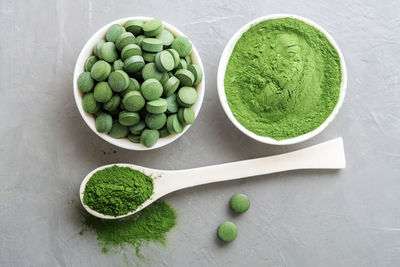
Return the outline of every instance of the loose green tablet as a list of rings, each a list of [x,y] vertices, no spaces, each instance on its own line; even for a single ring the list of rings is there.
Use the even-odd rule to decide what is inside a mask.
[[[97,102],[96,101],[93,93],[88,93],[84,95],[82,99],[82,104],[83,110],[89,113],[91,113],[93,114],[99,111],[101,107],[101,104]]]
[[[112,63],[116,60],[118,59],[118,52],[116,47],[114,43],[112,42],[105,42],[101,47],[101,55],[102,59],[110,63]]]
[[[144,35],[140,35],[136,37],[137,43],[140,47],[142,45],[142,41],[147,37]]]
[[[170,114],[177,113],[179,108],[179,106],[176,98],[176,94],[173,94],[166,98],[167,102],[167,110],[166,112]]]
[[[132,56],[142,56],[142,51],[139,45],[135,44],[128,44],[122,49],[121,54],[121,59],[124,61],[128,58]]]
[[[192,59],[190,54],[186,56],[185,59],[185,60],[188,65],[192,64]]]
[[[172,115],[168,116],[167,121],[167,128],[170,133],[175,133],[177,134],[182,132],[183,130],[183,126],[179,121],[179,120],[176,113]]]
[[[180,108],[178,112],[178,118],[182,125],[192,124],[194,122],[195,118],[195,112],[193,108],[194,107],[189,107],[191,108]]]
[[[151,129],[159,130],[160,129],[166,124],[167,117],[164,113],[156,114],[152,114],[150,113],[146,115],[145,120],[146,125]]]
[[[124,65],[125,69],[128,73],[134,73],[139,71],[146,65],[142,56],[136,55],[138,56],[132,56],[128,58],[124,61]]]
[[[153,78],[151,78],[144,81],[141,86],[141,92],[146,100],[152,101],[157,99],[160,98],[163,92],[163,88],[160,82],[157,80]]]
[[[164,72],[170,71],[173,70],[174,66],[174,59],[170,52],[164,51],[161,52],[157,53],[155,57],[155,64],[159,71]]]
[[[102,40],[97,41],[95,45],[94,46],[93,51],[94,55],[98,57],[100,60],[101,58],[101,47],[105,42],[106,41],[102,39]]]
[[[166,49],[168,50],[164,50],[168,52],[173,56],[174,60],[174,68],[175,68],[179,65],[180,59],[179,53],[174,49]]]
[[[141,46],[144,51],[151,52],[159,52],[163,50],[163,44],[161,40],[154,38],[147,38],[143,39]]]
[[[238,232],[237,226],[233,223],[228,221],[224,221],[226,222],[221,223],[219,227],[218,228],[218,234],[219,238],[226,242],[230,242],[236,239]]]
[[[113,91],[117,92],[121,92],[127,89],[129,85],[130,81],[130,79],[127,73],[122,70],[116,70],[109,75],[108,82]]]
[[[163,46],[166,47],[170,46],[173,40],[174,40],[174,36],[169,30],[163,29],[160,34],[155,37],[163,42]]]
[[[165,137],[170,135],[170,133],[165,125],[163,128],[159,130],[159,133],[160,137]]]
[[[195,88],[191,87],[183,86],[185,87],[180,88],[177,95],[177,99],[179,104],[184,107],[189,107],[193,105],[196,101],[198,96]]]
[[[135,37],[132,33],[128,32],[122,32],[118,37],[115,43],[116,46],[119,51],[120,51],[125,47],[130,44],[136,44],[137,42]]]
[[[125,137],[127,136],[129,132],[127,127],[123,125],[121,125],[116,119],[113,123],[112,127],[109,133],[110,136],[114,138],[120,139]]]
[[[128,20],[124,25],[126,31],[130,32],[134,35],[136,36],[142,33],[143,29],[143,25],[144,25],[143,21],[139,20]]]
[[[92,91],[92,90],[94,86],[94,82],[91,76],[90,72],[82,72],[78,77],[77,82],[77,86],[80,91],[84,93],[88,93],[88,92]]]
[[[140,121],[136,124],[132,126],[131,126],[128,128],[131,133],[135,135],[140,135],[142,131],[146,128],[146,123],[142,120]]]
[[[186,69],[180,69],[175,72],[175,76],[180,80],[180,84],[184,86],[190,86],[194,84],[195,78],[193,74],[193,73]]]
[[[149,63],[145,65],[142,70],[142,76],[144,80],[146,80],[152,78],[153,78],[159,81],[163,78],[163,73],[159,71],[158,70],[154,63]]]
[[[96,130],[101,133],[108,133],[111,129],[113,124],[112,117],[112,116],[106,113],[101,113],[96,117],[95,124]]]
[[[114,95],[109,101],[103,104],[103,108],[108,111],[115,111],[119,107],[121,99],[119,95]]]
[[[130,91],[132,92],[128,92],[124,97],[122,101],[123,104],[125,109],[129,111],[138,111],[142,109],[145,105],[145,100],[142,95],[139,91]]]
[[[127,137],[128,139],[129,140],[134,143],[140,143],[140,137],[139,135],[135,135],[131,133],[129,133]]]
[[[155,58],[157,53],[143,52],[143,57],[145,61],[150,63],[155,61]]]
[[[119,114],[119,122],[121,125],[128,126],[132,126],[136,124],[140,121],[140,117],[139,113],[135,112],[125,111],[121,111]]]
[[[172,41],[171,48],[175,49],[179,54],[180,57],[185,57],[190,54],[192,49],[192,45],[188,38],[184,36],[178,36]]]
[[[167,72],[164,72],[160,81],[161,84],[163,84],[170,78]]]
[[[155,145],[159,138],[159,134],[158,130],[144,129],[140,137],[140,143],[141,143],[146,147],[151,147]]]
[[[125,32],[125,28],[118,24],[113,24],[115,25],[110,26],[106,33],[106,40],[110,42],[115,42],[121,33]]]
[[[123,98],[128,92],[135,91],[140,91],[140,86],[139,82],[135,79],[134,78],[130,78],[130,82],[128,88],[124,91],[120,93]]]
[[[159,99],[147,102],[146,105],[146,110],[151,113],[154,114],[159,114],[164,113],[167,109],[167,100],[162,98],[159,98]]]
[[[195,80],[194,81],[194,85],[198,85],[201,82],[203,75],[201,68],[196,64],[192,64],[187,67],[187,68],[194,76]]]
[[[113,66],[114,70],[123,70],[124,68],[124,63],[121,59],[117,59],[119,60],[114,61]]]
[[[107,82],[102,81],[102,82],[97,83],[94,89],[94,97],[97,102],[104,103],[108,102],[112,97],[113,93],[111,88]]]
[[[230,200],[230,206],[233,211],[237,213],[243,213],[249,209],[250,203],[249,198],[244,194],[234,194]]]
[[[181,69],[187,69],[187,63],[185,59],[184,58],[180,58],[178,64],[179,65],[175,68],[178,70]]]
[[[157,18],[155,18],[145,22],[145,24],[143,26],[143,30],[145,35],[149,37],[153,37],[159,35],[162,31],[164,27],[163,28],[163,24],[161,20]]]
[[[97,60],[96,56],[92,56],[94,55],[90,56],[86,59],[86,60],[84,64],[84,69],[86,72],[90,72],[92,67]]]
[[[93,66],[91,70],[91,76],[94,80],[98,81],[102,81],[106,80],[111,72],[111,65],[105,61],[103,60],[98,60]]]

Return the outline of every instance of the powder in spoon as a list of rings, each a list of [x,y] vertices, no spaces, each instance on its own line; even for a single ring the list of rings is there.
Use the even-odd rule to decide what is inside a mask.
[[[320,126],[332,112],[338,100],[342,78],[339,54],[322,32],[298,19],[290,18],[280,18],[261,22],[253,26],[244,33],[237,42],[229,60],[224,78],[225,90],[229,106],[234,116],[246,129],[260,136],[267,136],[277,140],[289,139],[309,132]]]
[[[129,212],[134,211],[147,200],[150,198],[153,193],[153,182],[152,178],[139,171],[126,167],[120,167],[115,165],[101,170],[94,173],[87,183],[84,191],[83,202],[93,210],[94,210],[105,215],[117,216],[126,214]]]

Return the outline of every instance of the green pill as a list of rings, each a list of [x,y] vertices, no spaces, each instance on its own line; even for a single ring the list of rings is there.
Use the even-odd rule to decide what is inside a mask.
[[[186,56],[185,59],[185,60],[188,65],[192,64],[192,59],[190,54]]]
[[[98,81],[102,81],[106,80],[111,72],[111,65],[105,61],[103,60],[98,60],[93,66],[91,70],[91,76],[94,80]]]
[[[175,133],[177,134],[182,132],[183,130],[183,126],[179,121],[179,120],[176,113],[172,115],[168,116],[167,121],[167,128],[170,133]]]
[[[143,26],[143,30],[145,35],[149,37],[154,37],[158,35],[162,32],[163,28],[163,24],[161,20],[157,18],[147,21]]]
[[[131,133],[135,135],[140,135],[142,131],[146,128],[146,123],[142,120],[140,121],[136,124],[132,126],[131,126],[128,128]]]
[[[155,145],[159,138],[159,134],[158,130],[145,129],[141,134],[140,139],[140,143],[149,148]]]
[[[119,95],[114,95],[109,101],[103,104],[103,108],[106,110],[111,112],[117,110],[120,104],[121,99]]]
[[[91,76],[90,72],[84,72],[80,74],[77,80],[77,85],[79,90],[84,93],[88,93],[88,92],[92,91],[92,90],[94,86],[94,82]]]
[[[127,137],[128,139],[129,140],[133,143],[140,143],[140,137],[139,135],[135,135],[131,133],[129,133]]]
[[[162,98],[159,99],[147,102],[146,105],[146,109],[149,113],[156,114],[160,114],[166,112],[167,108],[167,100]]]
[[[192,49],[192,45],[188,38],[184,36],[178,36],[172,41],[171,48],[175,49],[179,54],[180,57],[185,57],[191,53]]]
[[[161,40],[154,38],[147,38],[143,39],[141,46],[144,51],[149,52],[161,52],[163,49],[163,44]]]
[[[101,47],[105,42],[105,40],[99,40],[94,46],[93,51],[94,55],[101,59]]]
[[[177,89],[178,88],[180,83],[179,79],[174,76],[172,76],[163,84],[164,94],[167,98],[168,97],[173,94],[174,94]]]
[[[122,60],[121,59],[117,59],[119,60],[114,61],[113,66],[114,70],[123,70],[124,68],[124,64]]]
[[[164,47],[167,47],[171,45],[173,40],[174,40],[174,36],[169,30],[163,29],[160,34],[155,37],[156,38],[162,41]]]
[[[180,80],[180,84],[184,86],[190,86],[194,84],[195,78],[193,74],[193,73],[186,69],[180,69],[176,71],[175,76]]]
[[[191,124],[194,122],[195,118],[195,112],[193,108],[194,107],[189,107],[191,108],[180,108],[178,112],[178,118],[182,125],[186,125]]]
[[[144,35],[140,35],[136,37],[137,43],[140,47],[142,45],[142,41],[147,37]]]
[[[120,139],[125,137],[128,135],[129,131],[127,127],[121,124],[117,121],[114,121],[111,129],[109,133],[110,136],[114,138]]]
[[[125,32],[125,28],[118,24],[113,24],[115,25],[110,26],[106,33],[106,40],[110,42],[115,42],[120,35],[121,33]]]
[[[127,73],[122,70],[116,70],[110,74],[108,78],[108,82],[113,91],[117,92],[121,92],[127,89],[130,83],[130,79]]]
[[[167,117],[165,114],[165,113],[158,114],[154,114],[148,113],[145,118],[145,122],[147,126],[151,129],[159,130],[160,129],[166,124]]]
[[[121,54],[121,59],[124,61],[128,58],[132,56],[142,56],[142,51],[139,45],[135,44],[128,44],[122,49]]]
[[[142,95],[139,91],[130,91],[132,92],[128,92],[124,97],[122,101],[123,104],[125,109],[129,111],[138,111],[142,109],[145,105],[145,100]]]
[[[94,89],[94,97],[97,102],[104,103],[108,102],[112,97],[113,93],[111,88],[107,82],[102,81],[102,82],[97,83]]]
[[[96,117],[95,124],[96,130],[101,133],[106,133],[110,132],[111,129],[113,124],[112,117],[112,116],[106,113],[101,113]]]
[[[196,64],[192,64],[187,67],[187,68],[194,76],[194,85],[198,85],[201,82],[203,75],[201,68]]]
[[[198,96],[195,88],[191,87],[183,86],[185,87],[180,88],[177,95],[177,99],[179,104],[184,107],[191,107],[196,101]]]
[[[172,48],[164,50],[168,52],[173,56],[174,60],[174,68],[175,68],[179,65],[180,57],[178,52],[174,49],[170,49]]]
[[[180,57],[178,64],[178,66],[176,68],[177,70],[182,69],[187,69],[187,63],[185,59],[181,58]]]
[[[170,133],[167,128],[166,126],[159,130],[159,133],[160,137],[165,137],[170,135]]]
[[[176,94],[173,94],[166,98],[167,102],[167,110],[166,112],[170,114],[177,113],[179,108],[179,106],[176,98]]]
[[[86,60],[84,64],[84,68],[85,72],[90,72],[92,67],[97,60],[96,56],[92,56],[94,55],[90,56],[86,59]]]
[[[174,66],[174,59],[172,55],[168,52],[167,51],[163,51],[158,53],[157,53],[155,57],[155,64],[159,71],[163,72],[167,72],[173,70]]]
[[[142,70],[142,76],[144,80],[146,80],[152,78],[153,78],[159,81],[163,78],[163,73],[159,71],[154,63],[149,63],[145,65]]]
[[[112,42],[105,42],[101,47],[101,53],[102,59],[110,63],[112,63],[116,60],[118,59],[118,52],[116,47],[114,43]]]
[[[167,72],[164,72],[160,81],[161,84],[163,84],[170,78]]]
[[[137,43],[135,36],[132,33],[128,32],[124,32],[120,34],[115,43],[116,46],[119,51],[120,51],[125,47],[130,44],[134,44]]]
[[[82,99],[82,104],[83,110],[89,113],[93,113],[92,114],[96,113],[100,110],[101,106],[101,104],[96,102],[95,98],[93,93],[88,93],[84,95]]]
[[[124,61],[124,65],[125,69],[128,73],[134,73],[139,71],[146,65],[142,56],[136,55],[138,56],[132,56],[128,58]]]
[[[135,79],[134,78],[130,78],[130,82],[128,88],[124,91],[120,93],[123,98],[128,92],[135,91],[140,91],[140,86],[139,82]]]
[[[125,111],[121,111],[119,114],[119,122],[121,125],[128,126],[132,126],[136,124],[140,121],[140,117],[139,113],[135,112]]]
[[[145,61],[150,63],[155,61],[155,58],[157,53],[143,52],[143,57]]]
[[[234,194],[230,200],[230,206],[233,211],[237,213],[243,213],[248,210],[250,206],[250,202],[248,197],[244,194]]]
[[[233,223],[228,221],[224,221],[226,222],[221,223],[219,227],[218,228],[218,235],[220,239],[226,242],[230,242],[236,239],[238,232],[237,226]]]
[[[139,20],[128,20],[124,25],[126,31],[130,32],[134,35],[136,36],[142,33],[143,29],[143,25],[144,25],[143,21]]]
[[[151,78],[144,81],[141,86],[141,92],[146,100],[152,101],[157,99],[160,98],[163,92],[163,88],[160,82],[157,80],[153,78]]]

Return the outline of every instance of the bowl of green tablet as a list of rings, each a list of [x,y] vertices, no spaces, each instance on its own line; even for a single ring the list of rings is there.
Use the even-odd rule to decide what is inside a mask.
[[[245,134],[260,142],[277,145],[287,145],[301,142],[313,137],[325,129],[336,116],[343,102],[347,84],[347,74],[344,58],[338,46],[330,35],[321,27],[308,19],[293,15],[279,14],[262,17],[248,23],[235,33],[226,46],[220,60],[217,78],[219,98],[223,108],[228,117],[237,128]]]
[[[74,95],[76,103],[82,117],[88,126],[99,136],[108,142],[120,147],[132,150],[146,150],[158,148],[171,143],[185,133],[198,115],[204,97],[205,81],[202,62],[196,49],[185,35],[175,27],[156,18],[140,17],[130,17],[111,22],[103,27],[92,36],[85,45],[78,57],[74,72]]]

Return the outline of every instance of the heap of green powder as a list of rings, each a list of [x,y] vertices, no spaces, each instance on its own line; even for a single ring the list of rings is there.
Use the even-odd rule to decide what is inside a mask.
[[[267,136],[277,140],[289,139],[309,132],[320,126],[331,113],[337,103],[341,84],[341,72],[340,59],[338,53],[323,33],[317,29],[297,19],[289,18],[281,18],[261,22],[253,26],[243,34],[236,44],[229,60],[224,78],[226,94],[229,106],[235,118],[247,129],[261,136]]]
[[[87,215],[84,222],[86,225],[97,233],[98,239],[103,248],[101,249],[105,254],[111,249],[117,249],[126,247],[126,245],[132,245],[136,250],[136,254],[139,256],[140,248],[144,242],[152,242],[165,244],[166,235],[176,224],[176,213],[168,204],[162,201],[158,201],[156,202],[137,213],[127,219],[119,220],[106,220],[100,219],[91,215]]]
[[[152,196],[153,192],[153,182],[152,178],[139,171],[126,167],[121,167],[114,165],[114,166],[95,172],[86,185],[83,198],[83,202],[93,210],[94,210],[105,215],[117,216],[126,214],[129,212],[134,211],[142,204]]]

